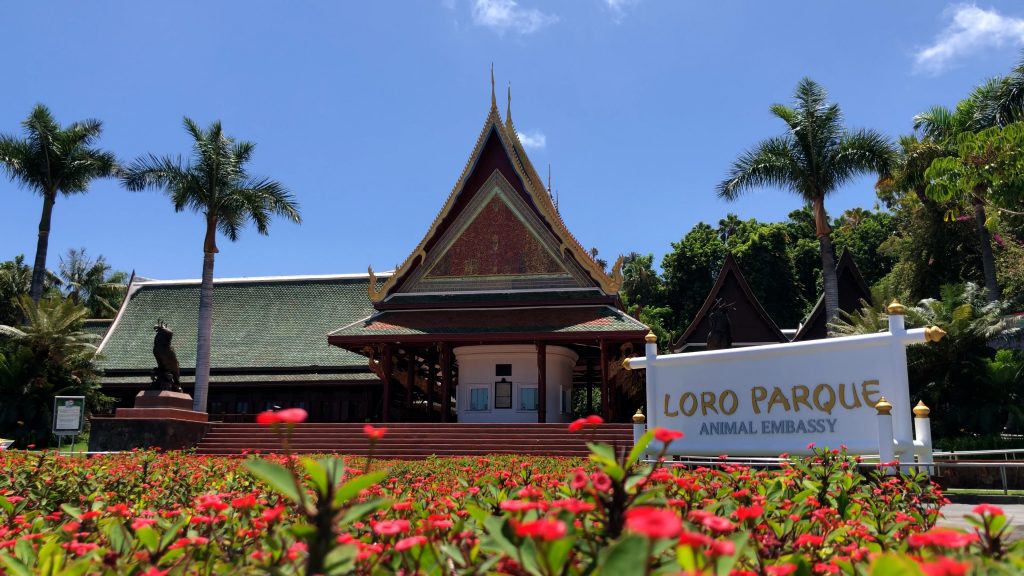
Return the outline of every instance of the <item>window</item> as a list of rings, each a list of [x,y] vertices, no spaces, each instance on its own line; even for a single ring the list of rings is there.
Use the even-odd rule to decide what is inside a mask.
[[[485,411],[489,409],[489,390],[485,387],[475,387],[470,389],[470,402],[469,411]]]
[[[536,411],[538,408],[538,392],[537,387],[533,386],[528,387],[524,386],[519,388],[519,410],[530,411]]]
[[[571,412],[571,388],[567,387],[561,387],[561,414],[567,414]]]
[[[509,377],[512,375],[512,364],[497,364],[495,367],[495,376],[500,377],[506,376]]]
[[[502,378],[501,380],[495,383],[495,400],[494,405],[495,409],[512,409],[512,382],[507,380],[506,378]]]

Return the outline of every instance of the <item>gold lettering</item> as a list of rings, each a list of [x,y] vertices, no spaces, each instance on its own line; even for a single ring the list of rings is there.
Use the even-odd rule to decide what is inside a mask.
[[[664,400],[664,415],[667,417],[674,417],[679,415],[678,411],[669,412],[669,407],[670,395],[665,393]]]
[[[707,415],[709,410],[717,414],[719,413],[715,405],[715,397],[714,392],[706,391],[701,393],[700,399],[702,415]]]
[[[880,391],[878,390],[879,382],[876,378],[872,380],[865,380],[862,384],[861,390],[864,401],[867,406],[873,406],[878,402],[880,395]],[[868,390],[869,385],[876,388],[873,390]],[[872,399],[871,395],[876,395],[879,397]]]
[[[767,412],[771,414],[772,408],[775,404],[780,404],[784,407],[784,411],[789,412],[791,409],[789,402],[779,387],[773,387],[773,391],[768,403]]]
[[[698,403],[696,395],[691,392],[686,392],[679,398],[679,409],[687,417],[694,415],[694,414],[698,408]],[[685,404],[688,399],[691,401],[691,408],[687,409]]]
[[[845,386],[847,385],[841,383],[839,386],[839,401],[844,408],[850,410],[860,407],[862,405],[860,397],[857,393],[856,386],[852,384],[849,386],[852,393],[852,402],[847,403],[845,396]]]
[[[830,415],[836,403],[836,394],[832,387],[827,384],[823,383],[815,387],[813,398],[815,406],[820,410]],[[822,404],[821,398],[823,392],[828,392],[828,400]]]
[[[719,407],[725,415],[732,415],[736,410],[738,406],[738,398],[735,392],[731,390],[726,390],[719,396]],[[730,407],[726,409],[726,404],[725,402],[727,398],[731,398],[730,403]]]
[[[767,389],[760,386],[754,386],[751,390],[751,400],[753,409],[755,414],[761,414],[759,403],[767,398]]]
[[[802,385],[797,385],[792,388],[792,393],[793,407],[796,412],[799,412],[801,403],[805,405],[809,411],[813,408],[808,400],[810,392],[806,386]]]

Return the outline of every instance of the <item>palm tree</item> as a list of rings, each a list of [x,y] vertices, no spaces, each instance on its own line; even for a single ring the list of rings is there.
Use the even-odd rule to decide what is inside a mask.
[[[997,125],[997,115],[992,103],[1000,92],[1001,79],[993,79],[978,87],[953,110],[938,105],[914,117],[914,129],[921,132],[923,140],[939,145],[942,149],[941,153],[935,154],[934,158],[956,155],[957,140],[965,134],[982,130]],[[979,240],[985,285],[988,301],[1000,300],[1001,290],[997,280],[995,259],[987,226],[987,186],[979,184],[969,191],[963,191],[973,208],[976,232]],[[929,197],[934,195],[930,186],[925,190]],[[927,177],[922,182],[927,185]]]
[[[0,165],[10,177],[43,197],[43,208],[38,229],[37,247],[29,295],[37,303],[43,294],[46,275],[46,261],[53,208],[58,194],[68,195],[86,192],[91,181],[97,178],[112,176],[116,168],[116,159],[111,153],[92,147],[101,134],[102,126],[99,120],[83,120],[63,128],[55,120],[46,106],[38,104],[22,124],[26,134],[24,140],[12,135],[0,134]]]
[[[803,201],[812,205],[821,258],[827,319],[835,318],[838,308],[838,288],[829,223],[824,204],[825,197],[837,191],[841,186],[860,174],[875,173],[881,176],[889,172],[895,153],[888,139],[880,133],[870,130],[849,131],[843,126],[840,108],[835,104],[828,103],[826,90],[808,77],[798,83],[794,96],[794,107],[777,104],[770,107],[771,113],[787,124],[786,134],[762,141],[735,160],[726,179],[717,186],[718,196],[731,201],[750,189],[769,186],[784,188],[800,196]]]
[[[124,272],[112,271],[102,255],[94,260],[88,257],[85,248],[69,249],[66,256],[60,259],[59,270],[60,283],[65,295],[75,303],[84,305],[89,311],[91,317],[96,318],[112,317],[117,311],[116,305],[126,289],[127,276]]]
[[[267,235],[271,215],[279,215],[297,223],[301,222],[298,206],[290,192],[279,182],[251,175],[245,170],[255,148],[255,143],[235,140],[223,134],[221,123],[215,120],[205,131],[187,116],[184,120],[184,127],[194,141],[191,162],[185,162],[179,157],[157,157],[153,155],[138,158],[121,173],[122,184],[132,192],[150,188],[161,189],[170,197],[176,212],[187,210],[199,213],[205,218],[206,226],[203,248],[204,257],[200,296],[194,400],[194,410],[206,412],[210,365],[210,345],[212,332],[214,259],[217,252],[216,238],[218,230],[234,242],[246,221],[251,221],[259,234]]]

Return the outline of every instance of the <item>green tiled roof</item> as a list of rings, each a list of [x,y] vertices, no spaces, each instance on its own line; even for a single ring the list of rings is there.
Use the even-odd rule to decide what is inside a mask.
[[[368,277],[364,276],[337,276],[215,280],[211,370],[236,369],[255,372],[266,369],[325,367],[367,370],[367,360],[363,356],[329,345],[326,337],[329,332],[373,313],[367,294]],[[111,376],[128,371],[150,371],[155,365],[152,349],[155,323],[161,319],[174,331],[173,342],[182,371],[195,368],[199,281],[164,282],[144,281],[133,284],[128,301],[102,345],[100,366]],[[276,375],[272,379],[277,380],[285,375]]]
[[[85,332],[97,337],[97,344],[105,335],[114,320],[111,319],[86,319],[83,324],[82,329]]]
[[[307,382],[365,382],[375,384],[379,382],[379,377],[367,371],[360,373],[313,373],[309,372],[287,373],[271,373],[228,375],[219,375],[214,372],[211,376],[211,382],[215,384],[222,383],[230,383]],[[146,374],[135,374],[131,375],[108,375],[103,378],[104,385],[147,385],[151,384],[151,378]],[[180,383],[187,386],[194,384],[194,376],[182,374],[180,378]]]
[[[609,333],[636,332],[641,338],[649,330],[646,326],[623,312],[610,306],[569,306],[504,309],[465,309],[386,311],[344,327],[332,333],[331,338],[365,338],[369,340],[382,336],[465,335],[529,334],[536,333],[564,334]]]

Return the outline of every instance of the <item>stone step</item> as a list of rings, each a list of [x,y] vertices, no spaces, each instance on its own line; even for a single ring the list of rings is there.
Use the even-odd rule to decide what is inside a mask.
[[[589,452],[584,443],[592,440],[624,446],[632,443],[632,426],[627,424],[603,425],[597,429],[571,434],[564,423],[544,424],[488,424],[390,423],[380,425],[388,428],[387,434],[374,447],[375,457],[394,459],[420,459],[432,456],[480,456],[490,454],[520,454],[577,457],[585,457]],[[363,424],[341,423],[304,423],[293,426],[290,442],[293,453],[341,453],[355,455],[369,454],[369,440],[363,431]],[[243,423],[213,423],[212,429],[197,447],[198,454],[219,455],[234,455],[255,451],[266,453],[283,451],[278,431],[266,426]]]

